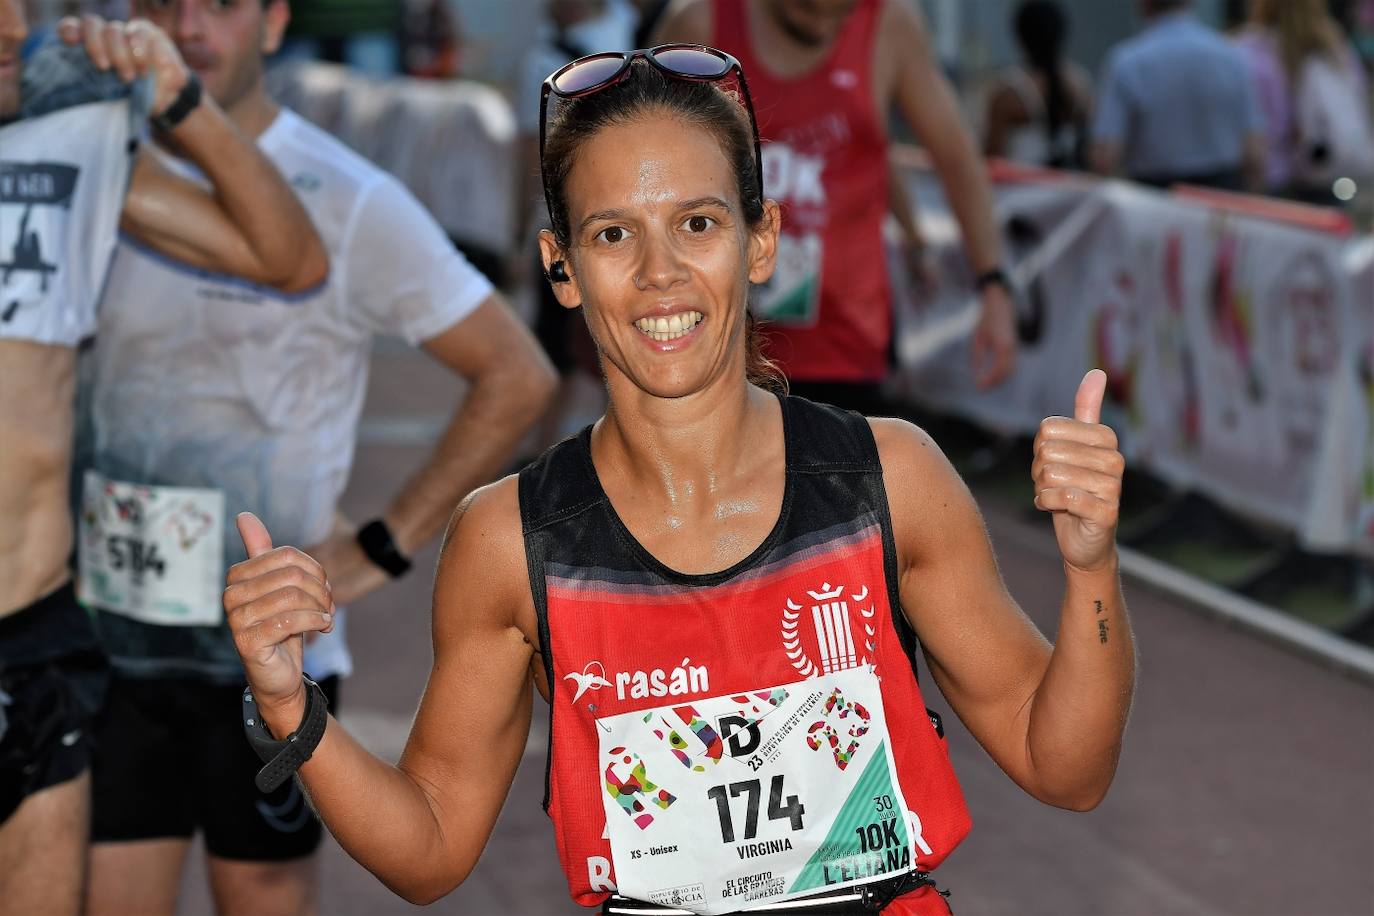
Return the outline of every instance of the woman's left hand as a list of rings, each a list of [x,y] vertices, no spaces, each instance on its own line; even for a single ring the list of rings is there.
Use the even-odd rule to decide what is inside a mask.
[[[1101,369],[1090,370],[1084,377],[1075,396],[1074,418],[1050,417],[1042,421],[1034,443],[1032,474],[1035,487],[1035,506],[1052,514],[1055,534],[1062,557],[1068,566],[1087,573],[1102,570],[1115,563],[1115,537],[1125,462],[1112,429],[1099,423],[1107,376]]]

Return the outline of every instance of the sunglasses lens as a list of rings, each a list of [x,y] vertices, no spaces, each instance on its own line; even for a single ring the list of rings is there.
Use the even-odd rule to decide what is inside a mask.
[[[623,57],[617,55],[591,59],[577,63],[561,74],[554,81],[554,87],[558,92],[571,95],[583,92],[600,84],[611,78],[622,67]]]
[[[729,62],[720,57],[701,50],[686,48],[660,50],[654,53],[654,59],[667,70],[687,76],[703,78],[716,78],[725,74],[730,68]]]

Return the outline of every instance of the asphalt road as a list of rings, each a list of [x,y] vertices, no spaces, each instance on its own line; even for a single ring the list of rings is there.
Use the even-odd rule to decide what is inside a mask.
[[[1118,776],[1104,804],[1088,815],[1061,811],[1034,802],[1001,773],[946,709],[945,720],[951,751],[974,817],[973,833],[936,874],[959,916],[983,914],[1272,914],[1318,916],[1374,913],[1374,689],[1224,623],[1170,596],[1128,579],[1125,587],[1140,652],[1139,685]],[[418,555],[414,574],[353,607],[349,627],[358,671],[342,688],[342,721],[372,750],[393,760],[399,753],[429,669],[429,587],[437,545]],[[540,806],[548,717],[538,708],[527,750],[491,843],[469,881],[429,910],[441,914],[532,914],[585,912],[570,902],[557,864],[551,830]],[[451,379],[425,358],[389,345],[378,348],[355,469],[343,507],[354,519],[376,516],[409,470],[423,459],[428,438],[460,395]],[[988,522],[1010,590],[1043,630],[1053,636],[1063,578],[1048,525],[989,509]],[[342,916],[413,912],[327,838],[324,851],[321,912]],[[180,909],[187,914],[211,912],[199,865],[188,872]],[[927,703],[943,710],[937,694]]]

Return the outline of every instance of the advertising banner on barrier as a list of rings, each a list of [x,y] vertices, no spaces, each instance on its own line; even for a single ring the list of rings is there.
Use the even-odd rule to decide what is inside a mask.
[[[1367,255],[1361,267],[1352,255],[1365,242],[1117,182],[1057,182],[1007,185],[998,189],[999,214],[1018,293],[1020,353],[1013,378],[995,391],[979,392],[969,378],[967,333],[978,303],[969,288],[948,284],[932,303],[919,304],[898,281],[899,384],[912,396],[1005,432],[1033,432],[1043,416],[1064,411],[1084,370],[1099,365],[1110,377],[1103,419],[1117,430],[1129,460],[1180,486],[1193,488],[1249,516],[1289,528],[1314,549],[1374,551],[1374,447],[1370,443],[1370,357],[1374,280]],[[956,241],[949,240],[945,261],[958,257]]]
[[[1343,414],[1351,419],[1349,424],[1341,426],[1342,436],[1332,448],[1347,450],[1353,470],[1349,476],[1355,496],[1354,503],[1356,507],[1355,542],[1356,552],[1374,558],[1374,238],[1366,237],[1348,248],[1346,262],[1355,297],[1353,336],[1355,353],[1350,372],[1346,374],[1349,407]]]

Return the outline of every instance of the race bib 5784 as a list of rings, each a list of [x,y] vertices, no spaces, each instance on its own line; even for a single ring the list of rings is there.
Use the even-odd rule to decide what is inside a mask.
[[[145,486],[108,480],[90,470],[85,474],[79,540],[79,589],[83,602],[148,623],[168,625],[215,625],[222,619],[221,599],[224,586],[223,530],[224,496],[219,490]]]

